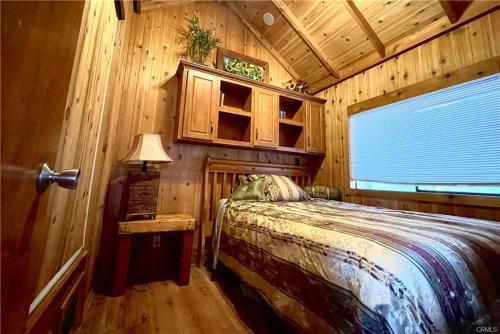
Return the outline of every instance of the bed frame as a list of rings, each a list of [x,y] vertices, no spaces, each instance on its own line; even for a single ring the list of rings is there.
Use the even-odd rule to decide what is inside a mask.
[[[288,176],[300,186],[307,186],[312,184],[312,172],[310,168],[306,166],[302,166],[249,161],[215,159],[208,156],[205,163],[204,174],[202,208],[199,239],[199,252],[198,265],[200,266],[204,263],[205,255],[206,239],[212,236],[215,223],[216,211],[216,207],[219,200],[228,197],[233,189],[238,185],[238,178],[240,175],[259,174],[272,174]]]

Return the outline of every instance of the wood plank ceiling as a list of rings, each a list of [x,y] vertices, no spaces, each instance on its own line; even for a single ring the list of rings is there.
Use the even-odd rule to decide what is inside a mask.
[[[329,0],[323,1],[269,0],[267,1],[226,1],[227,6],[237,14],[240,18],[289,71],[292,76],[304,78],[311,86],[311,93],[315,93],[331,86],[444,33],[457,26],[486,13],[496,10],[500,7],[500,1],[392,0]],[[141,7],[143,11],[170,6],[198,2],[193,0],[180,1],[141,0]],[[274,24],[268,27],[263,20],[263,14],[269,12],[276,18]]]

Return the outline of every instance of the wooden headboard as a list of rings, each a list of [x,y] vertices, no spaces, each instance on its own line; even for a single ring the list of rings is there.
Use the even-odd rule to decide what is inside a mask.
[[[216,208],[217,204],[220,199],[229,197],[230,193],[238,184],[238,178],[240,175],[259,174],[269,174],[284,175],[289,177],[300,186],[312,185],[312,172],[310,168],[305,166],[266,163],[262,162],[231,160],[215,159],[208,156],[205,163],[204,174],[202,208],[200,228],[199,266],[203,263],[205,255],[205,239],[212,236],[216,214]]]

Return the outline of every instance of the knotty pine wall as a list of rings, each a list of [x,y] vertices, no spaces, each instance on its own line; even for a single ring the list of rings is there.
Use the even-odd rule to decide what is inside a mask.
[[[90,81],[87,87],[93,87],[98,92],[94,99],[95,103],[91,110],[100,111],[100,118],[99,123],[90,123],[90,128],[99,127],[99,131],[90,149],[95,156],[94,167],[92,174],[92,183],[84,192],[83,196],[88,199],[87,221],[84,240],[88,256],[86,291],[90,291],[93,279],[93,275],[98,254],[103,220],[104,206],[113,159],[113,150],[108,149],[112,144],[115,138],[114,130],[119,115],[116,109],[112,108],[113,95],[115,91],[116,72],[122,52],[121,40],[128,23],[117,19],[114,1],[89,0],[90,5],[95,11],[89,11],[87,27],[87,32],[93,31],[90,27],[111,26],[110,31],[98,29],[87,39],[94,40],[94,50],[83,54],[87,62],[96,62],[99,58],[106,66],[88,74],[83,67],[77,77],[90,75]],[[77,104],[81,97],[77,94],[74,100]]]
[[[316,96],[327,99],[326,110],[326,126],[327,156],[322,165],[315,182],[319,184],[330,184],[345,190],[344,177],[344,161],[346,157],[343,148],[344,134],[348,125],[347,106],[439,75],[451,71],[500,55],[500,10],[492,13],[377,66],[317,94]],[[495,220],[500,220],[500,210],[476,207],[456,205],[437,204],[393,199],[344,196],[344,200],[360,204],[400,209],[460,215]]]
[[[185,25],[185,20],[195,14],[199,17],[201,25],[207,27],[213,24],[222,47],[267,61],[270,69],[270,83],[280,86],[284,82],[290,79],[290,75],[259,41],[223,3],[202,3],[176,7],[172,7],[136,14],[132,12],[130,3],[125,1],[125,21],[119,21],[117,31],[106,105],[104,136],[108,141],[99,148],[100,158],[105,159],[102,182],[105,187],[100,188],[98,210],[94,219],[100,220],[103,214],[106,192],[112,189],[108,194],[111,202],[117,198],[120,193],[126,173],[131,167],[125,167],[120,163],[130,148],[135,135],[141,132],[161,133],[164,147],[174,162],[161,166],[161,177],[158,204],[158,213],[188,213],[193,215],[199,224],[201,209],[203,170],[205,160],[207,156],[222,158],[294,164],[298,158],[301,164],[311,163],[320,164],[316,160],[312,161],[303,156],[293,154],[217,147],[173,142],[178,81],[175,73],[180,59],[184,59],[182,45],[180,41],[180,31]],[[103,224],[104,232],[101,247],[112,242],[106,236],[106,230],[117,218],[112,208],[108,208]],[[105,254],[98,270],[104,272],[113,259]],[[193,255],[197,254],[198,236],[195,232]],[[159,260],[150,248],[151,262]],[[110,276],[97,278],[99,282],[104,281]],[[111,174],[109,189],[106,175]],[[214,65],[215,53],[211,61],[206,63]],[[102,248],[101,253],[110,253]],[[137,258],[148,257],[138,254]]]
[[[43,255],[43,264],[38,289],[42,288],[61,266],[81,247],[85,244],[85,249],[89,252],[88,263],[87,290],[90,286],[93,265],[98,245],[101,223],[103,194],[107,187],[104,181],[108,176],[105,170],[106,160],[109,165],[110,157],[106,158],[106,144],[110,138],[106,130],[109,126],[111,114],[106,111],[105,104],[108,93],[108,85],[117,35],[123,27],[123,23],[118,24],[113,1],[89,0],[85,5],[80,33],[66,105],[66,113],[62,128],[58,157],[54,170],[60,170],[64,168],[76,167],[82,169],[78,188],[74,191],[58,191],[52,202],[54,206],[46,246]]]
[[[161,133],[166,147],[173,156],[174,163],[162,169],[166,178],[170,170],[178,169],[180,161],[214,152],[226,152],[230,158],[242,150],[210,149],[205,146],[172,144],[177,82],[175,75],[179,60],[184,58],[179,32],[186,24],[185,19],[195,14],[199,17],[201,25],[206,27],[213,25],[216,29],[217,37],[222,40],[221,46],[251,56],[268,61],[270,65],[270,82],[277,85],[291,78],[288,73],[261,44],[255,37],[223,3],[205,3],[180,7],[172,7],[143,13],[139,15],[131,14],[127,16],[127,27],[122,41],[125,54],[121,61],[118,77],[120,92],[113,101],[113,107],[119,109],[120,117],[117,127],[117,137],[114,149],[116,162],[124,157],[131,145],[134,135],[141,132],[152,132]],[[215,55],[206,63],[212,66],[215,61]],[[167,204],[161,203],[161,209],[167,209]],[[257,155],[252,154],[246,158],[257,158]],[[193,163],[200,163],[196,160],[190,162],[188,170]],[[264,159],[265,154],[260,154],[258,159]],[[162,196],[160,200],[167,199]]]

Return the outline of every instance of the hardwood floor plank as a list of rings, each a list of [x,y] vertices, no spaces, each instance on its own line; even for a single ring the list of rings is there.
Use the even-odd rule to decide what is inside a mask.
[[[193,267],[191,274],[191,281],[189,286],[179,286],[173,281],[164,281],[138,285],[128,286],[124,296],[116,297],[109,297],[101,295],[94,295],[90,307],[86,310],[82,326],[75,332],[79,334],[120,333],[135,333],[140,334],[161,333],[269,333],[282,332],[283,324],[275,314],[264,308],[260,309],[260,304],[254,300],[244,297],[239,290],[239,281],[232,276],[212,281],[210,277],[210,273],[203,269]]]

